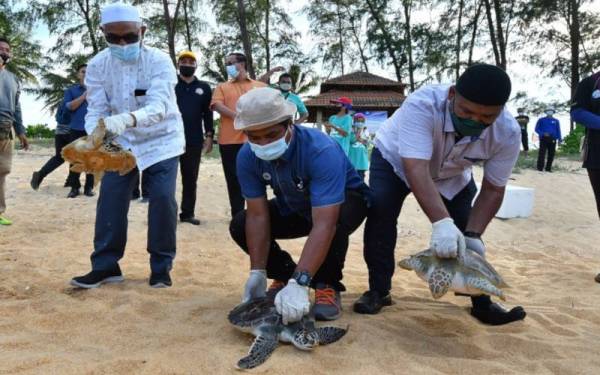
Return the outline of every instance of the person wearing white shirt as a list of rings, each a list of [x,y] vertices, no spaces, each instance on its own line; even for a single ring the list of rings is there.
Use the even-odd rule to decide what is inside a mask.
[[[463,251],[474,251],[485,257],[486,250],[481,236],[501,205],[505,188],[520,150],[520,129],[513,117],[505,108],[511,89],[510,78],[501,68],[485,64],[477,64],[466,69],[454,86],[442,85],[424,87],[411,94],[387,122],[378,130],[370,166],[370,185],[373,195],[365,227],[364,244],[364,255],[369,271],[369,289],[354,305],[355,313],[376,314],[385,306],[391,305],[391,279],[395,268],[394,255],[397,233],[397,222],[405,197],[412,193],[432,224],[430,247],[439,258],[455,258]],[[471,296],[473,307],[470,313],[484,324],[499,325],[523,319],[527,313],[520,306],[508,311],[485,295]],[[483,164],[484,174],[480,193],[473,204],[477,189],[472,176],[472,164]]]
[[[184,152],[185,142],[183,124],[177,105],[174,88],[177,82],[176,71],[168,55],[158,50],[143,45],[142,40],[146,29],[136,8],[122,3],[115,3],[103,7],[101,14],[101,25],[108,47],[97,55],[89,62],[85,82],[87,89],[88,111],[85,121],[86,130],[89,135],[97,125],[99,120],[103,119],[109,136],[134,154],[137,160],[137,169],[123,176],[113,172],[107,173],[103,177],[97,206],[94,243],[94,251],[91,256],[92,271],[83,276],[73,278],[70,284],[83,288],[94,288],[106,283],[124,281],[118,262],[123,257],[127,236],[127,216],[131,197],[139,170],[144,172],[148,179],[149,202],[147,250],[150,254],[151,275],[149,282],[151,287],[167,287],[172,285],[169,273],[176,253],[176,237],[177,205],[175,199],[175,190],[179,156]]]

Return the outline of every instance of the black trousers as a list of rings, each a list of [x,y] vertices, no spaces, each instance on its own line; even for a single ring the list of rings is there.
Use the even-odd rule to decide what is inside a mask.
[[[132,195],[132,199],[137,199],[141,197],[144,198],[149,198],[148,179],[148,174],[144,172],[140,172],[136,167],[136,172],[137,174],[135,180],[134,189]],[[140,174],[141,176],[141,196],[140,193]]]
[[[383,295],[387,295],[391,289],[391,281],[396,267],[394,253],[397,237],[397,223],[404,200],[411,192],[405,182],[395,174],[393,168],[383,157],[378,149],[374,149],[371,158],[369,181],[372,193],[372,199],[365,226],[364,237],[364,256],[369,272],[369,287]],[[472,202],[477,190],[473,178],[466,187],[455,196],[451,201],[442,197],[444,203],[455,224],[461,231],[465,230],[472,207]],[[411,249],[415,252],[423,249]]]
[[[69,174],[67,180],[67,184],[72,188],[78,189],[81,187],[80,178],[81,173],[69,171]],[[71,129],[70,132],[70,136],[71,142],[76,140],[88,134],[84,131],[75,130]],[[89,190],[93,189],[94,179],[93,174],[86,174],[85,183],[84,189]]]
[[[552,168],[552,165],[555,154],[556,148],[556,140],[546,136],[542,136],[540,139],[540,144],[538,158],[537,163],[537,167],[538,171],[546,170],[546,171],[550,172]],[[546,151],[548,155],[547,162],[546,160]]]
[[[360,226],[367,214],[367,200],[361,193],[354,191],[347,191],[345,201],[341,206],[336,232],[332,241],[325,260],[313,278],[312,283],[313,287],[320,283],[331,285],[339,291],[346,290],[342,283],[344,263],[349,244],[349,236]],[[277,239],[293,239],[307,236],[312,228],[312,221],[300,215],[295,214],[284,217],[280,214],[274,199],[269,201],[271,236],[271,242],[266,270],[269,278],[286,282],[292,275],[297,265],[288,253],[280,248]],[[236,215],[230,224],[230,233],[233,240],[248,254],[248,249],[245,230],[246,212],[245,209]]]
[[[219,145],[219,149],[221,157],[227,188],[231,211],[231,218],[235,217],[236,214],[244,209],[245,200],[244,199],[241,192],[241,188],[237,178],[236,169],[236,163],[237,155],[243,144],[231,144],[229,145]]]
[[[600,218],[600,169],[591,169],[587,168],[589,178],[591,183],[595,198],[597,210],[599,216]]]
[[[62,157],[61,152],[64,146],[68,145],[71,141],[71,137],[70,134],[56,134],[55,137],[55,155],[50,158],[42,167],[39,171],[41,180],[63,164],[64,160]]]
[[[186,152],[180,156],[180,167],[182,182],[182,188],[181,211],[180,218],[191,218],[195,216],[195,208],[197,193],[197,182],[202,152],[202,146],[186,146]]]
[[[524,151],[528,151],[529,150],[528,139],[528,135],[527,130],[523,129],[521,129],[521,138],[522,146]]]

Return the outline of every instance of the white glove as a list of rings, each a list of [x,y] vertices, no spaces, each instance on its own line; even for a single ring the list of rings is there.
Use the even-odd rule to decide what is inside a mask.
[[[282,319],[284,324],[292,323],[301,320],[304,315],[308,314],[310,308],[309,293],[308,287],[298,285],[295,279],[290,279],[285,287],[276,295],[275,304],[277,312],[282,315]]]
[[[255,298],[258,298],[266,296],[267,279],[265,270],[251,270],[249,277],[245,285],[242,303],[245,303]]]
[[[432,224],[432,232],[430,244],[430,247],[439,258],[456,258],[458,251],[465,251],[465,240],[463,235],[459,229],[456,226],[451,218],[447,217]]]
[[[482,238],[465,236],[465,240],[466,248],[471,250],[479,254],[480,256],[485,257],[486,251],[485,245],[481,239]]]
[[[115,115],[104,118],[104,122],[107,130],[112,133],[116,135],[120,135],[124,132],[127,127],[134,127],[134,117],[129,113],[123,113],[121,114]]]

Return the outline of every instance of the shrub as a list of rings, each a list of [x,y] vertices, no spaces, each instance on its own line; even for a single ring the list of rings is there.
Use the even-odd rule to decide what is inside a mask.
[[[563,138],[563,141],[559,148],[559,152],[563,154],[578,154],[580,151],[580,144],[582,136],[585,134],[585,127],[577,123],[575,127],[568,135]]]
[[[26,136],[29,138],[54,138],[55,133],[54,129],[50,129],[47,124],[38,124],[34,125],[28,125],[26,128]]]

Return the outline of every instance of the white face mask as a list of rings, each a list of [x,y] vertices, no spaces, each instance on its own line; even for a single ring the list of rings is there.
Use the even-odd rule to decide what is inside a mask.
[[[280,89],[287,92],[292,90],[292,84],[288,83],[281,83],[280,85]]]
[[[282,156],[285,152],[289,146],[286,140],[288,130],[286,130],[284,136],[276,141],[265,145],[261,145],[253,143],[249,141],[248,142],[252,150],[258,158],[266,161],[270,161],[275,160]]]

